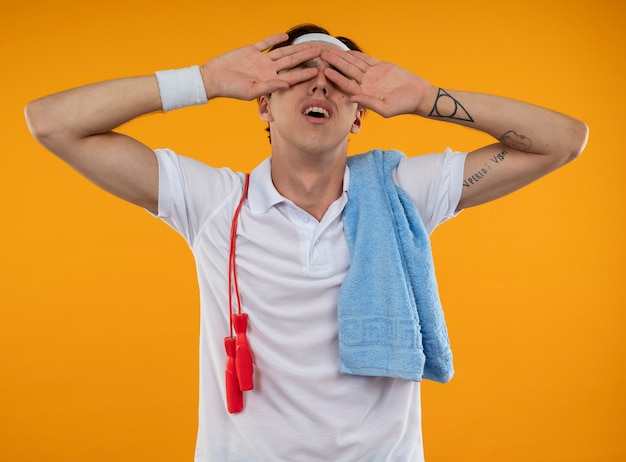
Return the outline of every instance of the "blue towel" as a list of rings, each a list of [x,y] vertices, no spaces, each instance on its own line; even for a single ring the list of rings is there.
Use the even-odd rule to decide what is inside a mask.
[[[350,179],[348,198],[343,214],[343,225],[352,260],[350,268],[340,290],[338,304],[340,363],[342,372],[357,375],[393,377],[417,381],[423,378],[443,383],[449,381],[454,373],[449,339],[438,292],[429,238],[417,210],[407,194],[393,183],[392,172],[404,156],[401,152],[375,150],[361,155],[349,157]]]

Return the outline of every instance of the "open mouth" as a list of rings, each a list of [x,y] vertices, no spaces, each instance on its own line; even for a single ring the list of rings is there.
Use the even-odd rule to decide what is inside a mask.
[[[327,119],[330,117],[328,111],[325,109],[320,107],[314,106],[306,109],[303,113],[304,115],[316,118],[323,119]]]

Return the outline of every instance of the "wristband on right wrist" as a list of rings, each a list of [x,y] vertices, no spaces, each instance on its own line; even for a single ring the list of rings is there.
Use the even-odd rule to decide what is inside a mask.
[[[158,71],[155,73],[159,87],[163,111],[169,111],[184,107],[203,104],[207,103],[208,99],[206,93],[199,66],[195,65],[190,67],[171,70]]]

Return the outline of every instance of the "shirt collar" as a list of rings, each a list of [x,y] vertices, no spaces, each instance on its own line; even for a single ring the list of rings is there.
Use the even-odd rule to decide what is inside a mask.
[[[262,214],[266,212],[273,206],[283,202],[292,202],[279,193],[274,186],[271,177],[271,157],[268,157],[253,170],[250,175],[250,182],[248,196],[248,202],[252,213],[256,215]],[[349,169],[346,164],[343,182],[343,186],[344,194],[348,191],[350,175]]]

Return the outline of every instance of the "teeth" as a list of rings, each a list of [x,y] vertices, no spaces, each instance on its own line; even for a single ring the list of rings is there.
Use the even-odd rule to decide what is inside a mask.
[[[324,108],[318,107],[313,106],[308,108],[304,111],[304,115],[311,115],[315,116],[320,117],[319,113],[320,114],[325,118],[329,118],[329,113]]]

